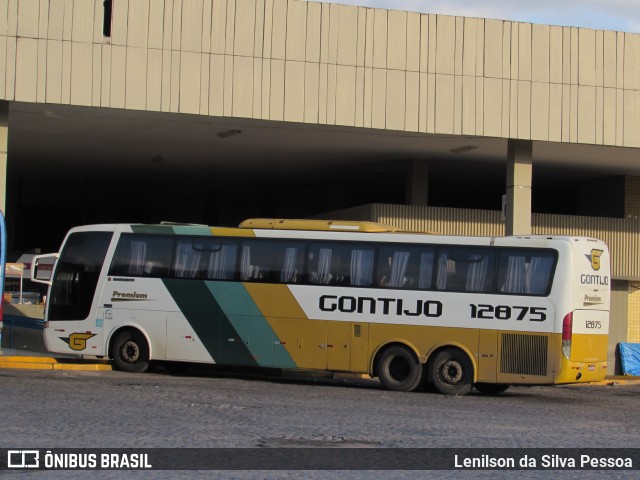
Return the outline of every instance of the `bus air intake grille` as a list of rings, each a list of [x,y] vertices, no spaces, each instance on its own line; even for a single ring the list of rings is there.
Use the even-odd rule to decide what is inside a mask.
[[[510,374],[543,376],[547,376],[547,360],[548,336],[516,334],[502,334],[502,351],[500,369],[501,373]]]

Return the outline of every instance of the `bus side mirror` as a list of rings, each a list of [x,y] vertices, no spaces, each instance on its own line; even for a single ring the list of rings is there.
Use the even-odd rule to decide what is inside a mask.
[[[31,266],[31,281],[48,285],[52,285],[52,274],[55,263],[59,255],[56,253],[52,254],[37,255],[33,258]]]

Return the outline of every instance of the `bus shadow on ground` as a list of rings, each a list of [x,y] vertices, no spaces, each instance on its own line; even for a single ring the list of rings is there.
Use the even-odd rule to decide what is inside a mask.
[[[163,375],[190,377],[221,377],[280,383],[307,385],[312,384],[322,386],[343,386],[349,388],[359,388],[384,389],[379,381],[368,377],[362,378],[353,374],[335,374],[331,372],[311,370],[286,370],[274,368],[218,365],[194,364],[179,362],[157,362],[153,364],[152,372]]]
[[[378,390],[382,390],[388,393],[393,393],[382,386],[378,379],[373,379],[365,375],[335,373],[327,371],[305,370],[288,370],[272,368],[198,364],[193,364],[181,362],[154,362],[151,372],[156,374],[180,377],[192,377],[215,378],[219,377],[275,383],[305,385],[316,385],[320,387],[337,387]],[[505,392],[494,394],[481,393],[475,389],[465,396],[470,397],[508,398],[529,397],[535,394],[531,387],[549,388],[545,386],[518,386],[516,392],[513,386]],[[427,384],[412,392],[396,392],[399,393],[427,393],[441,395],[432,385]]]

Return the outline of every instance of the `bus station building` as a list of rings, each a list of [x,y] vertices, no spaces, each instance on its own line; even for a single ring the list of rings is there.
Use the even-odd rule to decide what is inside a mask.
[[[66,231],[77,224],[168,221],[233,225],[248,217],[357,219],[387,223],[402,229],[456,235],[577,235],[605,239],[612,253],[612,302],[610,332],[610,369],[613,374],[618,342],[640,343],[640,34],[369,8],[298,0],[0,0],[0,202],[9,226],[9,247],[16,259],[23,251],[56,251]]]

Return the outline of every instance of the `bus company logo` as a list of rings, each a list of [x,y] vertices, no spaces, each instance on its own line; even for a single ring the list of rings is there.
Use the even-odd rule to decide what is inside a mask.
[[[87,349],[87,341],[97,335],[92,333],[86,332],[78,333],[72,333],[68,338],[60,337],[60,339],[67,343],[72,350],[77,351],[81,351]]]
[[[27,469],[31,468],[38,469],[40,466],[40,454],[39,450],[8,450],[7,463],[7,468],[14,469]]]
[[[601,264],[601,255],[602,255],[604,251],[599,249],[592,249],[590,253],[591,254],[586,254],[585,257],[590,261],[592,269],[595,271],[599,271]]]
[[[134,301],[141,301],[148,300],[148,294],[144,293],[132,292],[123,292],[113,291],[111,302]]]
[[[322,295],[319,299],[318,307],[321,311],[326,312],[356,313],[360,314],[410,316],[415,317],[423,315],[427,317],[436,318],[442,316],[443,304],[439,301],[418,299],[414,301],[408,301],[398,298],[357,297],[350,296]]]

